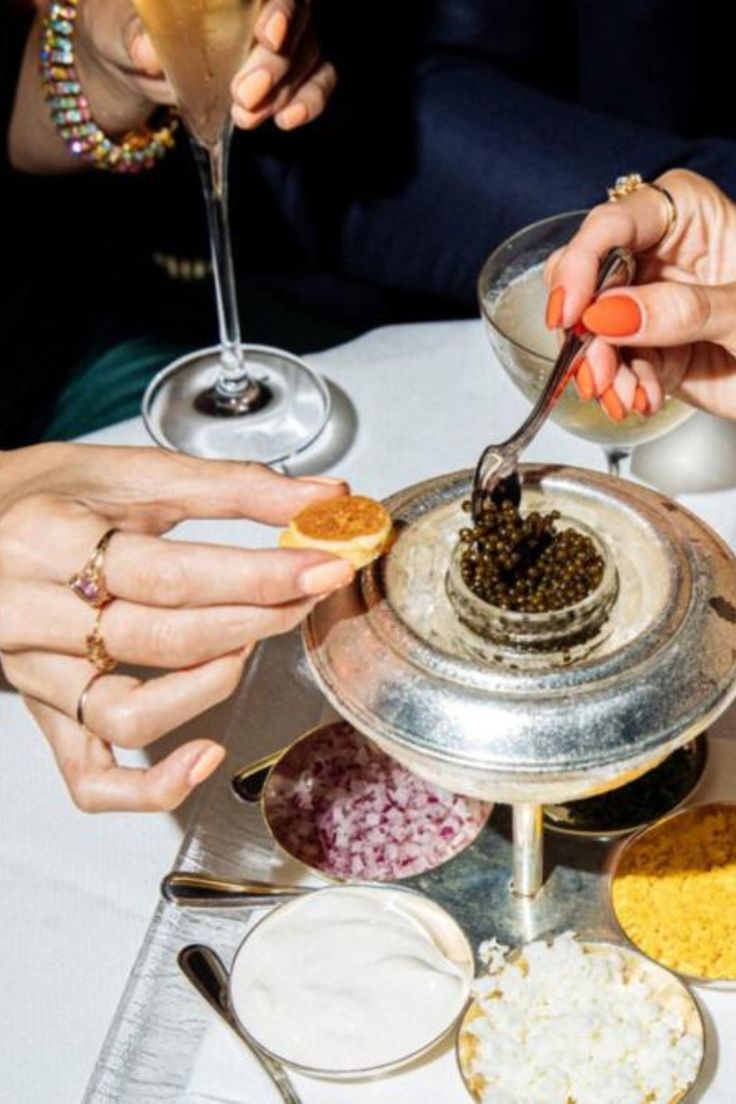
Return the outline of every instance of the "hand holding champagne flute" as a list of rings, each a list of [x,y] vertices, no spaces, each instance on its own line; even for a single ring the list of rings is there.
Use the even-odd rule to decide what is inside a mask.
[[[289,28],[284,7],[291,13],[292,1],[268,4],[263,0],[135,0],[136,6],[175,95],[184,122],[191,136],[206,201],[216,292],[220,338],[219,348],[194,352],[164,369],[151,383],[144,398],[143,413],[150,432],[160,444],[198,455],[273,462],[287,459],[311,443],[323,429],[329,414],[329,395],[323,382],[301,361],[281,351],[259,347],[243,347],[241,343],[227,209],[227,169],[232,130],[232,83],[253,48],[260,19],[267,15],[266,32],[285,39]],[[261,88],[260,104],[247,89],[247,77],[239,79],[243,100],[234,109],[243,125],[250,125],[246,108],[262,108],[274,75],[260,68],[251,74]],[[304,122],[313,109],[315,87],[327,98],[334,76],[330,67],[322,65],[317,50],[312,65],[314,89],[302,84]],[[286,129],[297,122],[284,111],[279,112],[279,88],[270,95],[277,122]],[[294,11],[293,29],[295,38],[303,32],[308,14],[307,4]]]

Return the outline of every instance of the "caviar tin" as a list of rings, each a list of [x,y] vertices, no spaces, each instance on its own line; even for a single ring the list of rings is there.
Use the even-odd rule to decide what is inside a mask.
[[[471,472],[441,476],[397,493],[385,503],[393,516],[398,537],[389,553],[362,571],[350,587],[329,597],[312,611],[304,629],[307,653],[318,684],[339,713],[410,769],[454,792],[512,804],[557,804],[603,792],[641,775],[698,734],[725,709],[736,693],[736,571],[733,555],[724,542],[693,514],[655,491],[604,475],[574,468],[545,465],[522,465],[523,509],[556,510],[574,522],[576,518],[608,544],[618,572],[618,592],[607,621],[581,657],[554,651],[528,665],[501,652],[459,620],[447,594],[446,579],[471,486]]]

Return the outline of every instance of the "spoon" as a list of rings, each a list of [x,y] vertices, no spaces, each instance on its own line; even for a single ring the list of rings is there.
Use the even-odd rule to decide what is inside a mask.
[[[187,871],[172,871],[163,878],[160,891],[165,900],[179,906],[202,907],[226,907],[234,905],[268,905],[282,899],[294,897],[310,892],[311,887],[274,885],[256,880],[245,881]]]
[[[475,471],[471,503],[473,519],[477,522],[489,500],[498,505],[505,500],[511,500],[517,507],[521,498],[521,486],[517,468],[520,457],[541,428],[562,394],[573,370],[595,336],[579,324],[568,331],[552,370],[534,407],[519,429],[503,443],[488,445],[481,455]],[[596,296],[609,288],[631,284],[635,273],[635,261],[632,253],[624,247],[617,247],[609,251],[601,264],[595,291]]]
[[[193,944],[183,947],[176,959],[182,972],[201,996],[236,1035],[259,1063],[278,1090],[285,1104],[302,1104],[284,1068],[274,1059],[260,1049],[243,1032],[230,1005],[228,972],[214,949],[202,944]]]

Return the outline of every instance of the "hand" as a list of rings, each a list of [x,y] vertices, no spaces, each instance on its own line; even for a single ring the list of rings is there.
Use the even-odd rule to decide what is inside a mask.
[[[634,410],[646,416],[659,410],[666,395],[673,395],[714,414],[736,418],[736,206],[714,184],[691,171],[671,170],[655,181],[672,195],[678,218],[668,234],[668,202],[655,188],[640,188],[622,200],[593,208],[572,241],[548,261],[546,278],[551,290],[547,321],[566,328],[580,321],[597,336],[577,374],[577,387],[583,399],[597,398],[611,418],[618,421]],[[591,305],[598,266],[605,253],[615,245],[625,245],[637,254],[636,287],[605,292]]]
[[[346,485],[338,481],[291,480],[256,465],[198,460],[154,449],[51,445],[5,454],[0,459],[0,655],[7,679],[19,690],[49,741],[75,803],[83,809],[165,810],[176,806],[223,761],[224,750],[210,739],[191,740],[145,771],[118,767],[111,745],[141,748],[228,696],[237,685],[255,640],[291,630],[322,596],[350,581],[354,572],[346,562],[317,551],[255,550],[163,540],[160,534],[189,517],[245,517],[281,526],[309,502],[346,493]],[[118,673],[102,675],[92,683],[84,708],[85,731],[76,721],[77,701],[96,670],[85,656],[85,641],[97,613],[68,588],[68,580],[83,567],[101,536],[112,527],[117,529],[104,556],[104,573],[114,599],[102,612],[100,625],[108,652],[121,663],[169,670],[148,680]]]
[[[322,112],[336,83],[334,67],[323,59],[314,31],[309,4],[303,0],[268,0],[256,24],[255,44],[244,67],[233,80],[233,120],[242,128],[253,129],[271,117],[282,129],[293,129],[315,118]],[[106,0],[92,3],[88,0],[80,8],[77,33],[77,48],[85,89],[94,88],[93,103],[96,121],[119,130],[110,116],[119,100],[121,85],[140,104],[147,104],[147,114],[153,104],[175,104],[174,91],[164,76],[153,45],[129,0]]]

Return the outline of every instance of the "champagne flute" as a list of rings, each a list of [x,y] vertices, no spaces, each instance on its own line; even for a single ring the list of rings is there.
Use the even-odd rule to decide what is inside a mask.
[[[573,212],[546,219],[526,227],[501,244],[487,260],[480,274],[478,288],[481,312],[492,344],[504,369],[526,397],[535,402],[552,368],[559,348],[556,335],[547,329],[544,321],[547,292],[543,277],[544,262],[552,252],[569,241],[587,212]],[[568,431],[602,445],[609,474],[620,476],[623,465],[637,444],[651,441],[671,431],[694,413],[692,407],[669,397],[654,416],[644,417],[635,412],[617,423],[609,419],[597,403],[581,401],[574,387],[568,386],[550,417]]]
[[[275,463],[286,460],[311,444],[324,428],[330,413],[330,396],[324,382],[299,359],[283,351],[263,346],[244,346],[241,341],[228,217],[227,192],[228,163],[232,136],[230,83],[253,47],[256,24],[266,0],[135,0],[136,7],[174,90],[179,109],[190,136],[201,179],[206,206],[216,297],[220,345],[188,354],[162,370],[149,384],[143,402],[143,417],[150,433],[160,445],[195,455]]]

